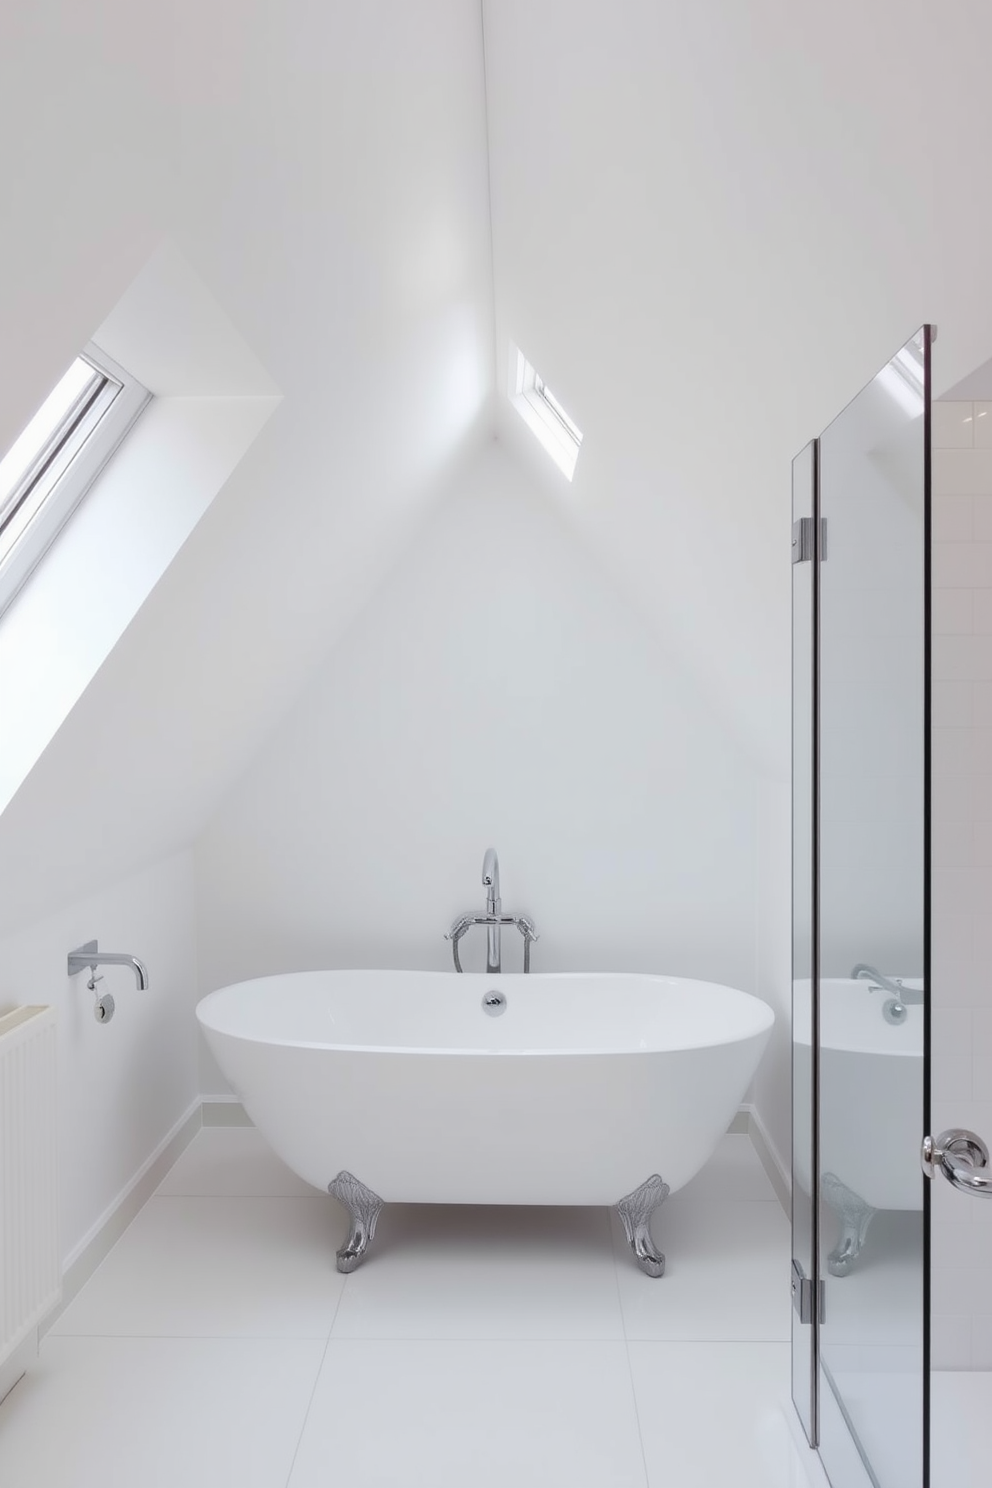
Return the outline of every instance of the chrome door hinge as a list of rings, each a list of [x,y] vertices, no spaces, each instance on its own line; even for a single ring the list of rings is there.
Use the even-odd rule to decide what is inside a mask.
[[[804,517],[794,521],[792,529],[792,563],[796,564],[814,560],[814,523],[812,517]],[[820,559],[825,562],[827,555],[827,535],[826,518],[821,518],[820,529]]]
[[[812,1324],[814,1316],[814,1283],[812,1279],[805,1276],[802,1266],[797,1260],[793,1258],[791,1288],[793,1306],[801,1324]],[[824,1316],[824,1287],[821,1281],[819,1289],[819,1303],[818,1318],[822,1323]]]

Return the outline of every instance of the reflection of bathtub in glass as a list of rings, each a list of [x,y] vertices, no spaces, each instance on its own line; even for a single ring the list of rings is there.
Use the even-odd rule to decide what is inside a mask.
[[[821,1197],[838,1216],[841,1234],[827,1261],[832,1275],[845,1275],[857,1259],[876,1211],[922,1209],[923,1179],[913,1134],[920,1130],[923,1086],[923,1006],[907,1005],[905,1020],[894,1024],[883,1017],[883,1006],[891,994],[863,980],[825,979],[821,980],[820,1147]],[[794,1070],[794,1101],[808,1104],[810,1100],[809,1059],[802,1057],[810,1042],[808,998],[796,998]],[[810,1190],[808,1153],[796,1149],[796,1179],[808,1194]],[[906,980],[907,988],[920,988],[920,981]]]

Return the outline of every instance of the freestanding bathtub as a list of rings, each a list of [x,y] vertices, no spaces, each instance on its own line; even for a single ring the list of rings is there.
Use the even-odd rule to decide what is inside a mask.
[[[685,1185],[711,1157],[756,1069],[774,1021],[770,1007],[741,991],[702,981],[638,974],[479,974],[338,970],[273,976],[221,988],[198,1003],[197,1018],[223,1073],[273,1150],[303,1179],[343,1201],[352,1216],[352,1232],[338,1255],[339,1270],[350,1271],[362,1261],[383,1202],[510,1204],[616,1205],[638,1262],[649,1275],[662,1275],[665,1260],[651,1240],[649,1218],[668,1193]]]

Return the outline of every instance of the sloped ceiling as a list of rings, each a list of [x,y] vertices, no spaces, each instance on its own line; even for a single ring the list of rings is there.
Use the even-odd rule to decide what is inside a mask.
[[[992,206],[984,190],[992,16],[984,0],[944,7],[893,0],[747,0],[614,0],[376,0],[178,0],[155,6],[124,0],[15,0],[0,11],[0,156],[7,230],[0,234],[0,324],[17,357],[0,365],[0,445],[8,442],[155,247],[169,237],[195,267],[284,395],[284,401],[0,823],[3,892],[15,917],[32,910],[30,860],[56,896],[88,869],[95,877],[188,839],[475,448],[493,433],[534,470],[673,658],[700,683],[758,770],[783,773],[789,745],[789,460],[922,319],[939,321],[938,363],[947,386],[989,355],[992,297],[984,289]],[[584,450],[571,488],[544,462],[501,395],[512,336],[584,428]]]
[[[548,482],[661,638],[699,679],[763,771],[786,772],[789,746],[790,462],[925,319],[938,322],[937,377],[945,385],[987,357],[992,346],[992,301],[987,268],[992,202],[983,186],[992,116],[992,8],[975,0],[951,7],[886,0],[746,0],[683,4],[644,0],[490,0],[486,12],[497,332],[501,387],[508,342],[517,342],[582,428],[586,439],[568,495],[551,472]],[[504,399],[499,414],[501,435],[525,448],[526,432]]]
[[[155,6],[98,0],[83,20],[72,0],[31,2],[0,13],[0,172],[6,189],[0,292],[3,344],[27,353],[0,366],[0,445],[14,434],[163,238],[171,240],[217,300],[283,394],[282,403],[14,800],[0,823],[0,878],[4,925],[193,838],[205,814],[340,629],[370,594],[449,473],[492,428],[492,303],[482,40],[476,0],[427,0],[416,5],[217,0]],[[85,163],[65,151],[87,119]]]

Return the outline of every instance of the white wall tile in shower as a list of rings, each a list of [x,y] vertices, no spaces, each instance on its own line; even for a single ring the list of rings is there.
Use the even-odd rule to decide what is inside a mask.
[[[957,589],[972,589],[976,586],[977,574],[977,560],[974,553],[974,544],[970,541],[957,541],[935,540],[932,549],[932,580],[935,587],[946,590]],[[935,511],[942,503],[941,498],[935,498]]]
[[[969,542],[973,536],[973,517],[976,498],[972,495],[947,495],[935,504],[932,515],[932,536],[936,541]]]
[[[967,728],[973,724],[974,700],[974,684],[969,680],[938,679],[933,682],[932,701],[932,718],[935,728]]]
[[[974,403],[974,442],[977,447],[984,448],[992,447],[992,402],[982,401]]]
[[[932,410],[932,443],[934,449],[971,447],[974,441],[974,405],[970,402],[947,401],[934,403]]]
[[[970,1127],[992,1142],[992,694],[992,404],[937,403],[934,408],[933,693],[932,894],[933,1126],[936,1133],[952,1126]],[[941,1182],[934,1184],[932,1363],[936,1369],[992,1368],[992,1206],[982,1205]]]
[[[969,1316],[940,1314],[933,1316],[931,1328],[931,1365],[934,1370],[952,1370],[961,1368],[960,1359],[971,1356],[971,1320]]]
[[[973,535],[977,543],[992,543],[992,494],[988,495],[978,495],[971,498],[973,505]]]
[[[949,588],[934,588],[932,595],[932,613],[933,633],[938,635],[947,634],[970,634],[974,628],[974,608],[973,591]]]
[[[972,723],[974,727],[981,729],[992,728],[992,681],[977,681],[972,683]]]
[[[932,641],[933,673],[934,681],[959,679],[992,680],[992,647],[985,636],[966,635],[953,637],[934,636]]]
[[[940,867],[971,866],[975,863],[975,824],[971,819],[959,816],[938,816],[933,820],[931,841],[932,861]]]
[[[955,1007],[934,1008],[932,1020],[932,1095],[935,1100],[969,1099],[972,1095],[972,1061],[971,1046],[973,1013],[971,1009]]]
[[[986,447],[979,449],[933,449],[933,476],[935,488],[943,493],[972,494],[983,494],[992,490],[992,448]]]

